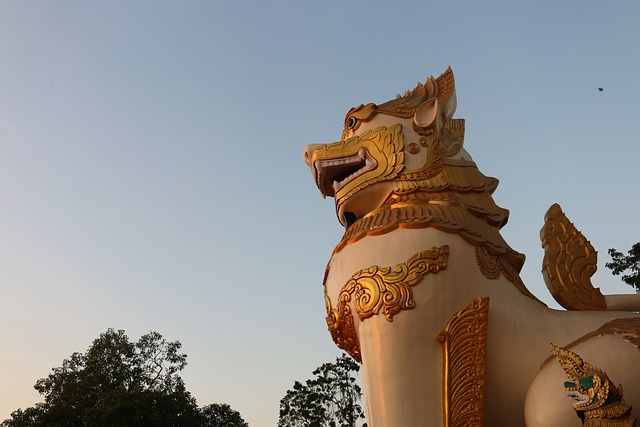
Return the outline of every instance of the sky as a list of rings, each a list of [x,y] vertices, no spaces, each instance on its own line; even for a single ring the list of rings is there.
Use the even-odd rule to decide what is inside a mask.
[[[269,427],[277,424],[279,401],[294,382],[310,378],[312,370],[340,354],[326,329],[322,282],[325,265],[343,232],[336,218],[332,198],[323,201],[301,156],[305,144],[338,141],[346,111],[362,103],[381,103],[452,66],[455,74],[458,106],[455,117],[466,119],[465,147],[483,173],[501,180],[493,198],[512,213],[502,232],[510,246],[528,256],[521,276],[531,291],[551,307],[558,307],[547,291],[540,272],[543,253],[538,236],[546,209],[556,201],[599,252],[598,271],[592,281],[607,294],[633,291],[604,267],[609,247],[625,252],[639,239],[640,129],[640,3],[635,0],[491,2],[349,1],[120,1],[0,1],[0,420],[41,400],[33,385],[74,352],[82,352],[107,328],[124,329],[133,341],[152,330],[181,343],[190,363],[181,375],[199,405],[227,402],[253,427]]]

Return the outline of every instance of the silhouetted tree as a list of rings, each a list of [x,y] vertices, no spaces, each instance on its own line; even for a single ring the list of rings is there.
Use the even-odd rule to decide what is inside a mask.
[[[204,406],[199,411],[204,421],[204,426],[211,427],[249,427],[248,425],[241,416],[240,413],[234,410],[227,404],[221,404],[217,403]]]
[[[44,401],[24,410],[17,409],[0,426],[7,427],[41,427],[146,426],[248,427],[238,414],[237,423],[213,423],[210,415],[213,405],[199,409],[195,400],[186,389],[183,380],[178,374],[186,365],[186,354],[180,353],[181,344],[177,341],[169,342],[155,331],[142,336],[137,342],[131,342],[123,330],[109,329],[95,340],[84,354],[74,353],[46,377],[38,380],[34,387],[44,397]],[[226,405],[229,413],[234,411]]]
[[[611,270],[614,275],[619,275],[628,270],[629,274],[622,275],[622,280],[626,283],[635,288],[636,293],[640,293],[640,242],[638,242],[628,251],[628,255],[626,256],[615,249],[609,249],[608,252],[612,259],[612,261],[604,265]]]
[[[357,382],[356,375],[359,370],[359,365],[351,358],[344,353],[333,363],[326,363],[313,371],[315,378],[309,379],[303,384],[297,381],[280,402],[280,413],[278,427],[352,427],[361,426],[366,427],[364,411],[359,403],[362,396],[361,389]]]

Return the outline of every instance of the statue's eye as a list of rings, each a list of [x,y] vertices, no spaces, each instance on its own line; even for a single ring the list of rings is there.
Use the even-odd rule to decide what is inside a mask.
[[[349,129],[353,129],[356,125],[358,123],[358,119],[352,116],[347,119],[347,128]]]

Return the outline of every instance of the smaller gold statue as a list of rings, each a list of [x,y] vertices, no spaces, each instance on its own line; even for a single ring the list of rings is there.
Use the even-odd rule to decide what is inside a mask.
[[[621,384],[616,387],[605,372],[585,362],[575,353],[551,344],[551,351],[561,365],[570,380],[564,384],[567,395],[573,400],[573,406],[582,422],[584,427],[634,427],[637,419],[629,418],[632,408],[625,403],[622,396],[623,392]]]

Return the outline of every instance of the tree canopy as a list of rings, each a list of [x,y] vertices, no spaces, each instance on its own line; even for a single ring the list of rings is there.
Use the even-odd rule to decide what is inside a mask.
[[[215,404],[198,408],[196,401],[187,390],[179,373],[186,365],[186,354],[180,352],[181,344],[177,341],[169,342],[155,331],[142,336],[137,342],[131,342],[123,330],[109,329],[95,340],[85,353],[74,353],[46,377],[36,381],[34,388],[44,397],[44,401],[24,410],[17,409],[0,426],[5,427],[24,427],[57,426],[61,427],[90,426],[191,426],[218,427],[248,427],[240,415],[226,404]]]
[[[608,252],[612,259],[612,261],[605,264],[606,267],[612,270],[612,274],[619,275],[628,271],[628,274],[623,274],[622,279],[624,282],[635,288],[636,293],[640,293],[640,241],[639,243],[634,244],[626,256],[622,253],[613,248],[608,250]]]
[[[242,418],[239,412],[235,411],[227,404],[212,404],[204,406],[200,409],[200,413],[204,419],[204,425],[214,427],[249,427],[247,423]]]
[[[359,426],[366,427],[364,411],[359,403],[362,397],[361,387],[358,385],[356,375],[359,370],[359,365],[351,358],[344,353],[333,363],[325,363],[313,371],[314,378],[308,379],[304,384],[295,381],[292,389],[287,391],[285,396],[280,400],[280,407],[278,427],[354,427]]]

